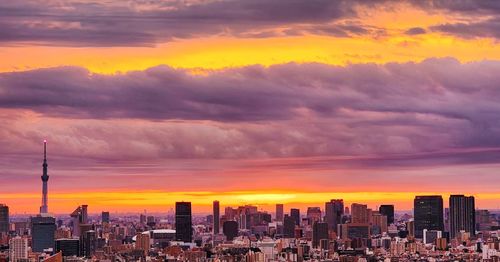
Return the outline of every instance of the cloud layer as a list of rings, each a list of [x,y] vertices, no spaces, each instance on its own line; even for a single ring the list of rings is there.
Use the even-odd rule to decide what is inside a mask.
[[[4,112],[2,132],[10,139],[2,142],[10,145],[13,136],[25,140],[28,133],[36,134],[30,143],[48,135],[63,143],[68,143],[66,155],[79,155],[82,144],[89,144],[89,156],[103,159],[146,158],[234,158],[279,157],[342,156],[348,155],[367,156],[399,153],[414,154],[444,150],[470,150],[496,148],[500,146],[499,98],[500,63],[491,61],[462,64],[453,59],[432,59],[419,63],[360,64],[341,67],[320,64],[287,64],[268,67],[254,66],[195,74],[162,66],[146,70],[114,75],[91,74],[83,68],[66,67],[0,74],[0,106]],[[62,137],[74,137],[78,142],[70,142]],[[38,119],[29,125],[22,124],[31,119]]]

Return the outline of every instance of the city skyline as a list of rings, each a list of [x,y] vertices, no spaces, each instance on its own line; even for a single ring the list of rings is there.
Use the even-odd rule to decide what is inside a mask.
[[[0,202],[8,205],[12,214],[35,214],[40,212],[42,141],[47,140],[49,168],[49,213],[70,213],[76,205],[87,204],[97,213],[103,210],[114,212],[167,212],[179,201],[192,202],[193,213],[210,211],[213,200],[219,200],[221,207],[253,204],[272,212],[276,203],[285,204],[285,208],[319,206],[332,199],[343,199],[346,205],[361,203],[373,208],[386,204],[394,204],[396,210],[411,210],[415,196],[440,194],[444,199],[457,194],[474,196],[476,208],[500,209],[500,131],[500,88],[499,7],[492,1],[299,1],[93,1],[87,0],[53,1],[24,0],[0,2],[0,173]]]

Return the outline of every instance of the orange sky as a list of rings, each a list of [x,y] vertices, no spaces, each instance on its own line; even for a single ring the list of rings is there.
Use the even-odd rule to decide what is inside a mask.
[[[218,139],[223,142],[229,139],[237,140],[243,130],[253,134],[268,134],[298,125],[314,128],[310,133],[297,131],[288,135],[309,142],[322,131],[320,125],[332,119],[301,108],[293,108],[302,115],[294,120],[272,120],[268,123],[241,119],[227,121],[200,117],[163,119],[132,117],[117,120],[115,116],[90,116],[83,114],[67,115],[71,106],[44,107],[40,110],[15,106],[23,103],[23,94],[11,101],[2,100],[8,89],[3,90],[0,81],[0,120],[8,127],[1,131],[0,145],[10,146],[8,150],[1,152],[10,166],[0,169],[0,176],[8,178],[0,186],[0,200],[10,205],[13,213],[36,212],[40,197],[38,184],[27,186],[29,190],[17,191],[12,189],[28,179],[28,174],[39,172],[38,140],[40,136],[49,137],[59,152],[54,162],[49,162],[49,170],[57,175],[52,176],[49,184],[55,184],[55,190],[50,193],[51,212],[69,212],[78,204],[90,204],[92,213],[107,209],[113,212],[152,210],[165,212],[176,200],[193,201],[197,211],[207,211],[212,200],[219,199],[223,205],[257,204],[271,211],[273,203],[284,203],[290,206],[317,205],[334,198],[343,198],[348,203],[357,202],[368,203],[373,207],[381,203],[395,203],[397,209],[411,210],[413,196],[420,194],[451,194],[461,190],[454,183],[441,191],[412,186],[410,181],[400,182],[406,187],[391,190],[392,185],[380,184],[395,172],[425,174],[453,171],[469,178],[477,169],[487,175],[480,185],[463,185],[463,192],[475,195],[479,207],[498,208],[500,191],[490,186],[500,182],[494,175],[499,166],[467,166],[463,172],[454,160],[433,169],[380,170],[378,166],[358,168],[355,172],[372,172],[381,178],[368,181],[358,188],[351,185],[347,190],[334,186],[330,190],[321,185],[321,192],[315,192],[313,183],[304,183],[304,188],[279,188],[277,181],[271,187],[265,182],[238,184],[238,174],[252,175],[253,170],[233,168],[228,162],[247,163],[244,161],[280,158],[294,147],[282,146],[274,155],[264,150],[249,156],[232,159],[218,156],[204,158],[200,163],[218,167],[211,171],[191,169],[190,163],[197,163],[198,157],[171,156],[168,147],[148,151],[153,143],[140,140],[155,136],[147,130],[160,130],[158,137],[168,134],[206,133],[195,138],[201,140]],[[218,70],[236,69],[251,65],[273,66],[288,63],[316,63],[345,66],[370,63],[385,65],[392,63],[421,62],[427,59],[450,57],[462,63],[500,60],[500,44],[490,31],[473,37],[438,26],[487,22],[497,16],[478,9],[468,13],[439,9],[420,8],[403,2],[384,5],[354,6],[355,15],[316,20],[315,15],[303,19],[265,20],[220,21],[216,18],[198,26],[207,26],[206,32],[199,32],[196,27],[188,27],[189,20],[158,27],[155,19],[143,32],[152,32],[154,40],[137,43],[129,42],[133,37],[126,34],[123,43],[111,41],[124,35],[112,35],[104,43],[90,38],[76,38],[81,34],[119,23],[110,22],[79,32],[94,21],[76,21],[71,18],[61,21],[46,21],[28,7],[23,7],[28,15],[18,17],[14,14],[4,19],[20,19],[28,33],[15,39],[0,39],[0,80],[11,72],[25,72],[44,68],[79,67],[89,70],[87,79],[106,78],[101,75],[124,76],[130,71],[141,71],[161,65],[188,70],[193,76],[217,74]],[[76,181],[76,174],[81,174],[85,164],[71,165],[76,162],[108,163],[118,151],[128,161],[127,146],[120,147],[98,136],[104,134],[137,141],[131,148],[142,150],[157,161],[171,163],[176,168],[162,166],[151,171],[157,176],[135,173],[139,177],[128,184],[113,181],[115,174],[98,165],[91,173],[88,186],[83,180]],[[188,186],[186,181],[169,181],[170,188],[162,190],[153,185],[149,190],[137,185],[141,179],[162,180],[172,172],[201,173],[195,179],[205,176],[214,177],[217,182],[230,181],[220,190],[202,189],[200,185]],[[317,170],[300,167],[291,171],[297,177],[291,177],[290,184],[311,180],[321,183],[322,176],[343,177],[341,171]],[[383,123],[389,113],[380,116],[363,111],[344,109],[345,118],[371,117],[371,121]],[[70,3],[52,3],[45,5],[47,12],[58,11],[62,15],[78,8]],[[274,176],[285,179],[287,170],[258,170],[258,179]],[[104,3],[95,14],[116,10],[121,14],[124,3],[114,2],[108,6]],[[425,112],[417,112],[415,119],[437,124],[452,120],[437,117],[429,120]],[[130,7],[133,15],[143,15],[157,8],[146,6]],[[246,145],[236,145],[235,153],[255,146],[249,138]],[[449,150],[459,146],[457,135],[449,139]],[[339,27],[349,35],[344,36],[324,30]],[[342,131],[347,137],[354,123],[347,123]],[[138,160],[128,163],[137,167],[151,163]],[[129,134],[110,131],[112,127],[123,130],[130,128]],[[22,165],[10,158],[24,155]],[[318,155],[303,153],[304,162]],[[486,114],[495,110],[491,105],[482,111]],[[404,150],[394,153],[427,153]],[[408,33],[418,27],[424,33]],[[463,118],[457,117],[452,124],[458,125]],[[437,184],[447,187],[442,177]],[[271,140],[266,146],[279,147]],[[5,28],[10,33],[17,32],[15,28]],[[358,152],[366,149],[361,141]],[[130,21],[142,22],[131,15]],[[59,99],[71,101],[65,94]],[[113,32],[103,31],[97,37]],[[395,125],[394,130],[407,129]],[[105,83],[97,88],[108,89]],[[186,158],[194,161],[184,165]],[[470,183],[473,179],[459,178]],[[395,141],[401,141],[401,137],[394,136]],[[77,189],[70,189],[73,182]],[[108,169],[117,167],[111,163]],[[452,93],[447,99],[455,98]],[[80,159],[75,152],[81,152]]]

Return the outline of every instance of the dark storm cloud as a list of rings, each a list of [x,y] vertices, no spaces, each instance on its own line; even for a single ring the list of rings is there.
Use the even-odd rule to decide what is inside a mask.
[[[434,9],[441,10],[446,10],[450,12],[465,13],[470,15],[483,14],[491,14],[498,15],[498,12],[500,12],[500,2],[496,0],[437,0],[410,0],[410,2],[417,6],[430,10]]]
[[[81,46],[147,46],[177,38],[187,38],[203,36],[220,35],[246,36],[253,35],[273,36],[281,33],[274,30],[276,26],[287,26],[298,24],[322,25],[339,19],[352,17],[356,15],[353,9],[354,3],[346,1],[314,0],[310,1],[296,0],[287,1],[283,0],[270,1],[266,0],[218,1],[192,3],[169,1],[148,2],[134,1],[129,2],[121,1],[85,3],[72,1],[68,2],[34,1],[10,1],[0,3],[0,42],[11,43],[26,43]],[[363,29],[347,28],[346,32],[355,30],[359,32]]]

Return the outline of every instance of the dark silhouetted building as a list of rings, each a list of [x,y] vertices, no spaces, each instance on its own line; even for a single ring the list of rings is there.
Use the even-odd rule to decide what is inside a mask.
[[[344,214],[344,203],[342,199],[333,199],[329,201],[331,202],[326,202],[325,205],[325,220],[328,224],[328,226],[329,230],[333,230],[333,231],[337,232],[337,225],[341,223],[343,212]]]
[[[219,201],[214,201],[213,204],[213,233],[215,234],[219,234],[220,228],[220,205]]]
[[[235,221],[225,221],[223,224],[223,233],[228,241],[232,241],[234,238],[238,236],[238,223]]]
[[[0,233],[5,233],[9,232],[9,224],[10,223],[9,216],[9,207],[4,204],[0,204]]]
[[[312,244],[313,248],[315,248],[319,247],[320,243],[321,240],[330,238],[329,237],[328,230],[328,224],[325,222],[315,222],[313,225],[313,229]]]
[[[291,216],[294,220],[296,225],[300,225],[300,209],[298,209],[292,208],[290,211],[290,218]]]
[[[31,217],[32,248],[33,252],[42,252],[47,249],[54,249],[54,239],[56,228],[56,223],[54,217],[44,216]]]
[[[55,240],[55,250],[56,254],[57,252],[61,251],[63,256],[80,256],[80,240],[78,239],[59,239]]]
[[[295,237],[295,233],[296,221],[294,217],[287,215],[284,216],[283,225],[283,233],[285,238],[293,238]]]
[[[387,224],[389,225],[394,223],[394,205],[381,205],[379,208],[379,213],[383,215],[387,216]]]
[[[188,242],[192,242],[192,235],[193,231],[192,226],[192,221],[191,202],[176,202],[175,211],[176,209],[175,217],[176,239],[178,241]]]
[[[414,216],[415,238],[423,238],[423,229],[432,230],[444,231],[443,212],[443,201],[441,196],[416,196],[414,200]]]
[[[94,254],[96,250],[97,242],[97,236],[96,231],[92,230],[88,230],[88,231],[83,232],[80,238],[82,255],[88,258],[91,258]]]
[[[101,217],[102,223],[109,223],[110,221],[110,213],[105,211],[103,211]]]
[[[450,236],[453,240],[461,231],[469,232],[473,237],[475,234],[475,200],[473,196],[467,197],[463,195],[451,195],[449,199],[449,214],[450,232]]]
[[[278,221],[282,222],[284,217],[284,205],[282,204],[276,204],[276,221]]]

